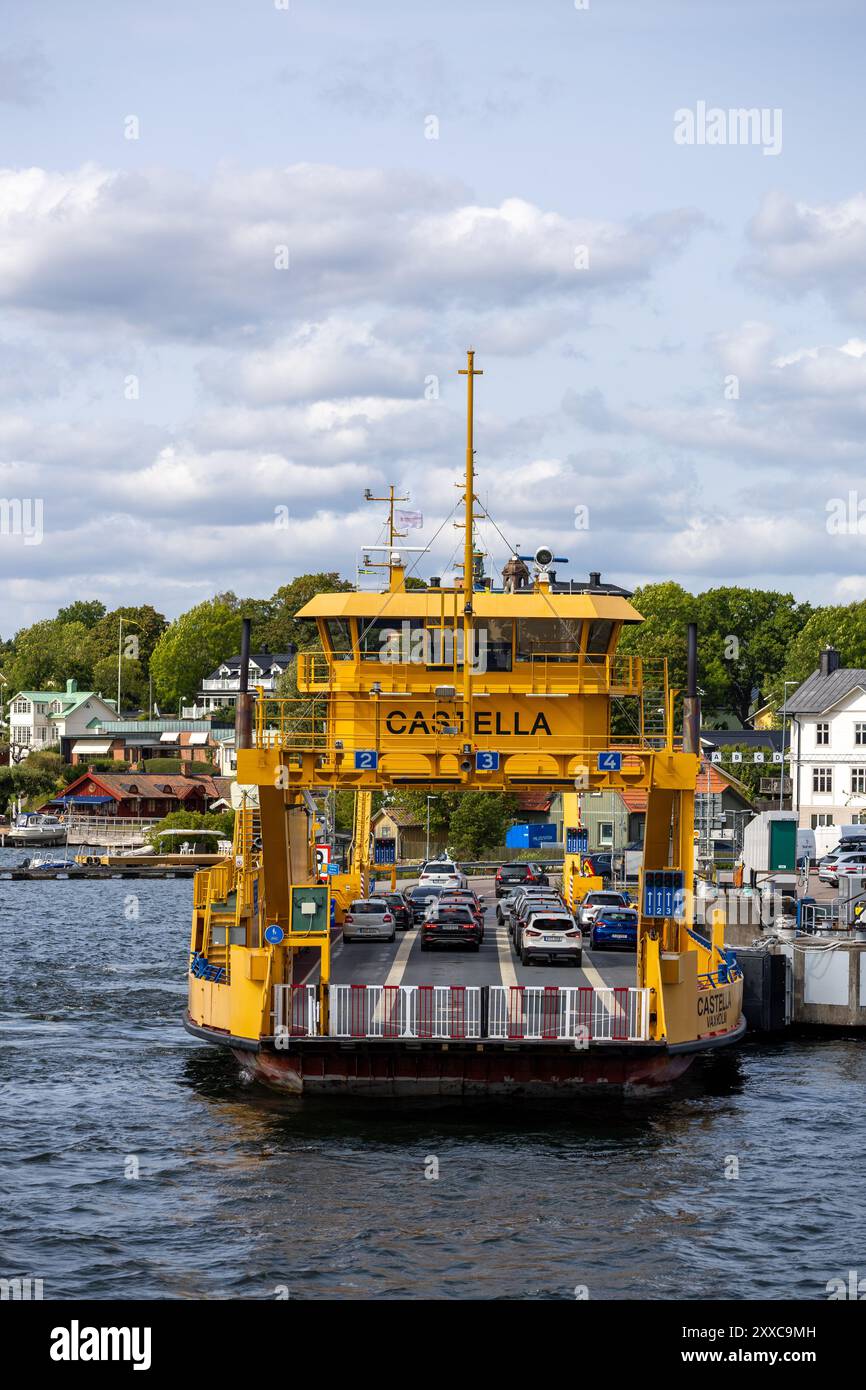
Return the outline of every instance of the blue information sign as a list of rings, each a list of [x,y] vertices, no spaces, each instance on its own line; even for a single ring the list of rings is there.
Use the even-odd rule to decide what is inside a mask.
[[[570,854],[583,854],[587,852],[588,848],[588,829],[573,827],[566,828],[566,852]]]
[[[354,755],[354,766],[355,770],[377,770],[378,766],[378,754],[377,750],[371,750],[355,750]]]
[[[500,755],[498,751],[477,751],[475,755],[475,761],[476,771],[499,771]]]
[[[616,772],[621,771],[622,763],[622,753],[617,751],[607,751],[597,754],[597,771]]]
[[[340,873],[340,867],[338,863],[332,861],[328,863],[327,869],[328,873],[333,875]]]
[[[264,935],[267,942],[274,945],[280,944],[284,938],[284,933],[282,928],[277,924],[271,924],[266,927]]]
[[[666,869],[664,870],[647,870],[644,874],[644,888],[643,915],[654,918],[682,918],[684,909],[684,875],[682,871]]]

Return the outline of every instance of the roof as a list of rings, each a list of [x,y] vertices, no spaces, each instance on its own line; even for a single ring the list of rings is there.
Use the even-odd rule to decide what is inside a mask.
[[[131,796],[140,796],[146,799],[172,798],[183,800],[200,789],[209,800],[218,799],[223,793],[216,780],[225,783],[225,779],[216,779],[210,776],[186,777],[174,774],[141,774],[130,772],[123,774],[85,772],[68,785],[60,795],[70,795],[79,784],[91,781],[116,800],[123,800]]]
[[[290,652],[276,653],[266,652],[250,653],[250,662],[262,669],[266,670],[275,665],[285,667],[295,658],[295,651]],[[224,667],[239,671],[242,657],[238,655],[222,660],[211,674],[205,678],[209,679],[214,676]]]
[[[372,822],[376,822],[384,816],[388,816],[398,828],[405,829],[419,826],[422,822],[416,815],[402,808],[383,806],[371,817]]]
[[[760,730],[751,729],[745,730],[722,730],[702,729],[700,737],[703,747],[720,748],[740,745],[752,748],[770,747],[777,751],[782,750],[783,731],[770,729]]]
[[[751,804],[751,799],[745,786],[733,775],[723,771],[715,764],[702,760],[696,786],[696,795],[718,795],[731,790],[745,801]],[[647,790],[619,791],[620,798],[628,812],[641,812],[647,809]]]
[[[108,704],[96,691],[76,691],[72,692],[57,689],[52,690],[30,691],[22,690],[9,697],[10,702],[21,698],[38,703],[52,703],[56,701],[61,703],[62,709],[58,714],[51,717],[63,718],[90,699],[97,699],[104,704]]]
[[[212,726],[211,721],[202,719],[167,719],[150,720],[103,720],[98,723],[99,730],[106,735],[117,736],[128,734],[149,734],[167,732],[212,732],[228,726]]]
[[[821,714],[831,709],[855,690],[866,690],[866,670],[859,668],[840,668],[829,675],[822,675],[820,669],[815,670],[795,691],[788,695],[784,708],[789,714]]]
[[[584,592],[550,594],[529,590],[512,593],[477,592],[473,596],[473,611],[476,618],[602,619],[638,623],[643,618],[625,598],[607,594]],[[298,611],[297,618],[352,617],[394,619],[417,617],[429,618],[454,615],[462,616],[464,598],[461,590],[399,590],[393,593],[359,592],[338,592],[317,594]]]
[[[523,790],[516,793],[518,811],[531,811],[548,812],[553,802],[554,792],[547,790]]]

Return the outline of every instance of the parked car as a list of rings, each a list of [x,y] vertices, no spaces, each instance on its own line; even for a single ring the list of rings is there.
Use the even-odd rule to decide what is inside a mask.
[[[385,901],[379,898],[352,900],[343,922],[343,943],[363,939],[374,939],[394,941],[396,933],[396,925],[394,915]]]
[[[481,930],[481,938],[483,942],[484,928],[484,909],[483,905],[484,899],[475,894],[471,889],[461,890],[446,889],[439,897],[439,904],[444,906],[457,903],[469,907],[475,916]]]
[[[582,962],[583,935],[570,913],[566,911],[558,912],[543,910],[531,913],[523,930],[520,955],[522,964],[528,966],[538,959],[546,958],[550,963],[559,962],[579,967]]]
[[[505,895],[508,891],[516,886],[522,886],[530,884],[546,885],[550,882],[547,876],[538,864],[519,862],[512,862],[498,866],[495,878],[495,895],[497,899]]]
[[[629,899],[627,893],[608,890],[591,892],[585,895],[578,908],[578,919],[582,927],[590,926],[602,908],[629,908]]]
[[[548,890],[539,893],[525,892],[517,903],[511,917],[510,926],[516,952],[520,954],[522,947],[522,932],[529,918],[534,912],[543,911],[559,912],[568,910],[562,896]]]
[[[458,865],[448,860],[437,860],[424,863],[419,878],[419,885],[423,886],[430,885],[449,887],[464,888],[468,887],[468,879]]]
[[[638,914],[636,910],[612,907],[604,907],[598,913],[592,922],[590,934],[590,947],[594,950],[609,948],[637,950]]]
[[[835,867],[835,878],[837,885],[846,877],[853,874],[866,875],[866,853],[860,851],[853,853],[846,853],[837,859]]]
[[[413,925],[422,921],[426,915],[429,905],[435,903],[444,890],[443,885],[419,884],[410,889],[405,890],[403,895],[407,906],[411,911]]]
[[[608,852],[592,852],[581,856],[582,865],[588,865],[591,874],[608,880],[612,877],[612,854]]]
[[[482,930],[475,915],[469,906],[458,903],[452,905],[446,902],[439,902],[422,924],[421,931],[421,949],[425,951],[437,946],[465,946],[477,952],[481,947]]]
[[[412,926],[412,913],[402,893],[396,892],[390,892],[372,895],[377,899],[381,899],[388,904],[389,909],[394,915],[396,927],[401,930],[405,930]]]

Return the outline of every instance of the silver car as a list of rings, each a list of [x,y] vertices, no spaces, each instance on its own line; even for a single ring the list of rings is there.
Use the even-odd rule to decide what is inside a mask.
[[[360,899],[351,902],[343,923],[343,943],[364,939],[373,939],[394,941],[396,936],[396,920],[387,903],[382,898]]]
[[[468,880],[466,876],[457,864],[449,860],[435,860],[424,863],[419,876],[419,886],[440,886],[444,888],[455,888],[464,889],[468,887]]]
[[[578,908],[578,919],[582,927],[590,926],[601,909],[623,909],[631,907],[631,903],[626,893],[615,891],[592,891],[584,897]]]
[[[551,963],[560,962],[578,967],[582,965],[582,951],[583,939],[581,929],[576,925],[572,916],[568,911],[554,911],[546,909],[531,913],[521,933],[521,961],[524,966],[532,964],[534,960],[545,958]]]

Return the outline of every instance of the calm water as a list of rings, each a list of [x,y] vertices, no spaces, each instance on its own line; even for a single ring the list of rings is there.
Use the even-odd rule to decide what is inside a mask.
[[[482,1109],[421,1112],[280,1099],[239,1083],[233,1061],[191,1039],[182,1029],[190,882],[0,883],[2,1074],[2,1274],[42,1277],[47,1298],[267,1298],[284,1285],[292,1298],[397,1296],[571,1298],[580,1284],[595,1298],[820,1298],[828,1279],[866,1266],[866,1223],[859,1198],[866,1103],[866,1040],[807,1041],[758,1048],[696,1064],[687,1087],[647,1103],[593,1113]],[[139,919],[123,915],[129,894],[139,898]],[[728,1155],[739,1161],[738,1181],[723,1176]],[[438,1158],[439,1179],[425,1179],[425,1160]],[[124,1176],[137,1160],[139,1178]]]

